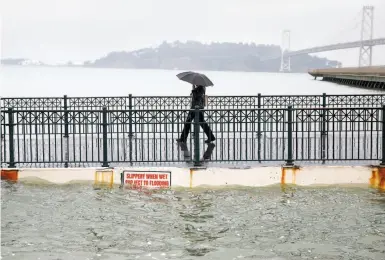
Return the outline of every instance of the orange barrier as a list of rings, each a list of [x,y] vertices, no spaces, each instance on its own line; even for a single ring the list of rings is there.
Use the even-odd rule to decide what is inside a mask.
[[[1,180],[16,181],[14,182],[18,181],[18,170],[14,169],[2,169],[1,172]]]

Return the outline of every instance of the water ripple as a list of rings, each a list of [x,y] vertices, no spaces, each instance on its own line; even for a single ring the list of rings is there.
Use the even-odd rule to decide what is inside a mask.
[[[197,258],[216,259],[385,259],[385,195],[371,189],[334,187],[313,188],[295,187],[243,188],[211,189],[180,189],[164,191],[102,190],[94,190],[88,185],[44,185],[10,184],[2,182],[1,198],[2,218],[1,226],[2,232],[2,259],[193,259]]]

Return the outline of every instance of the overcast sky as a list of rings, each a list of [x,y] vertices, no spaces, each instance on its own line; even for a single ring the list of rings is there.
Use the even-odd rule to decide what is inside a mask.
[[[218,41],[241,42],[254,42],[258,44],[281,44],[281,31],[287,29],[291,30],[291,50],[360,39],[361,12],[363,5],[374,5],[374,37],[385,37],[385,0],[222,0],[74,0],[0,0],[1,28],[1,48],[3,58],[20,57],[40,60],[51,63],[71,60],[76,61],[93,60],[105,55],[111,51],[128,50],[159,45],[162,41],[187,40],[196,40],[205,42]],[[352,49],[316,54],[320,56],[342,61],[345,66],[356,66],[358,62],[358,49]],[[374,50],[374,61],[376,65],[385,64],[385,46],[376,46]]]

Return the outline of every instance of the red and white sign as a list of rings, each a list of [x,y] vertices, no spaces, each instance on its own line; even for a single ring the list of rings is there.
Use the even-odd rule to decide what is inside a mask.
[[[141,187],[150,188],[171,188],[171,172],[155,171],[123,171],[123,176],[122,181],[123,186],[128,186],[134,188],[143,188]]]

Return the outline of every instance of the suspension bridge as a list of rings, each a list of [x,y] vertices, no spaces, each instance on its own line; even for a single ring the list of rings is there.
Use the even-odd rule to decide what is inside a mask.
[[[344,49],[359,48],[358,66],[361,67],[372,66],[373,47],[377,45],[385,45],[385,37],[377,38],[373,38],[374,12],[374,6],[364,6],[360,13],[361,19],[361,28],[360,39],[356,41],[345,42],[314,47],[298,50],[291,50],[290,43],[290,30],[284,30],[282,33],[281,56],[273,56],[263,59],[263,61],[277,59],[281,59],[280,70],[282,72],[291,72],[291,57],[300,55],[323,52]]]

